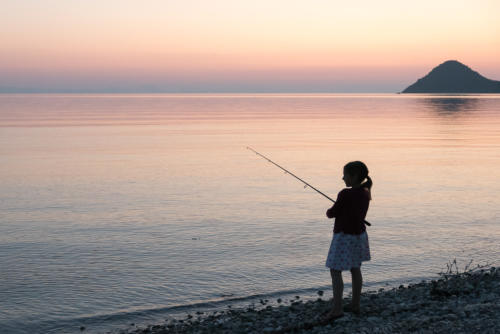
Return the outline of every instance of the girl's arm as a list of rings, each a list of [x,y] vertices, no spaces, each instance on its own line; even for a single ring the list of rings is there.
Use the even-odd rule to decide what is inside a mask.
[[[328,218],[332,218],[337,217],[343,205],[344,191],[343,189],[338,195],[336,201],[332,207],[326,211],[326,214]]]

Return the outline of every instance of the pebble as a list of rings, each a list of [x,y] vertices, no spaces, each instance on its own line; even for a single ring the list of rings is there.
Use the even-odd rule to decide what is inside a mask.
[[[261,300],[262,308],[257,310],[235,309],[229,312],[213,313],[210,317],[206,315],[195,320],[189,314],[184,321],[171,322],[168,326],[164,325],[150,326],[146,328],[132,328],[121,330],[120,334],[129,334],[150,333],[154,334],[173,333],[248,333],[252,334],[263,333],[309,333],[314,334],[333,333],[407,333],[412,332],[421,334],[430,333],[445,334],[451,331],[455,334],[476,333],[500,333],[500,269],[492,267],[487,270],[471,270],[465,273],[453,274],[443,274],[440,279],[389,289],[382,289],[377,292],[362,293],[361,304],[361,315],[355,316],[350,313],[328,325],[320,325],[319,316],[331,308],[331,304],[319,298],[315,301],[295,301],[290,305],[266,306],[267,300]],[[343,303],[350,303],[349,298],[345,298]],[[323,290],[316,293],[322,297]]]

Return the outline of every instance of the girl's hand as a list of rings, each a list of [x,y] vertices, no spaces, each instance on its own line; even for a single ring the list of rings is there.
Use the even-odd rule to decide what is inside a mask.
[[[333,207],[329,209],[326,211],[326,216],[329,218],[334,218],[333,213]]]

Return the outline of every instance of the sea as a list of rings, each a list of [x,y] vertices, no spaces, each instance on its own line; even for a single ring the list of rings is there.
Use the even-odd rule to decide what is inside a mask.
[[[359,159],[367,165],[374,185],[367,220],[372,260],[362,264],[364,291],[375,291],[433,279],[454,265],[454,270],[500,265],[500,95],[313,94],[1,94],[0,99],[0,332],[5,333],[111,333],[152,324],[161,324],[172,318],[244,307],[283,300],[284,305],[296,296],[304,299],[331,298],[331,278],[325,262],[332,235],[333,221],[324,215],[332,202],[249,149],[248,146],[334,199],[345,186],[341,178],[344,164]],[[350,294],[350,272],[344,272],[345,296]]]

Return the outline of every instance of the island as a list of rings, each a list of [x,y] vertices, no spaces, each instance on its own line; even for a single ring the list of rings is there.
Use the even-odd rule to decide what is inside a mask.
[[[448,60],[431,70],[432,71],[422,78],[402,91],[402,93],[500,93],[500,82],[483,77],[482,75],[456,60]]]

